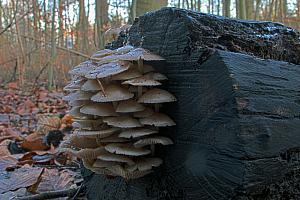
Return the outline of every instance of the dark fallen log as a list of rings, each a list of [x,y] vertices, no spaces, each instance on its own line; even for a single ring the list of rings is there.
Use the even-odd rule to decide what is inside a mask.
[[[219,199],[298,199],[300,192],[299,182],[300,118],[300,65],[299,32],[276,23],[239,21],[172,8],[166,8],[147,14],[137,19],[126,36],[120,38],[111,45],[112,48],[118,47],[125,42],[148,49],[163,56],[167,61],[163,67],[157,62],[156,69],[161,71],[170,78],[166,88],[177,97],[178,102],[163,109],[178,123],[176,127],[163,130],[172,139],[176,144],[156,151],[164,160],[164,165],[151,174],[138,180],[126,181],[121,178],[110,178],[84,171],[87,181],[87,195],[89,199],[145,200],[166,199]]]

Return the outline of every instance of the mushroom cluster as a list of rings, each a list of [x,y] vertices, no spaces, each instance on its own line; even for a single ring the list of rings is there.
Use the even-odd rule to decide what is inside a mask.
[[[161,61],[165,59],[142,48],[135,48],[129,45],[113,50],[105,49],[97,52],[93,55],[91,60],[82,63],[70,70],[72,80],[64,89],[70,93],[63,98],[72,108],[68,113],[74,117],[73,125],[75,129],[68,141],[65,150],[82,159],[84,166],[89,169],[97,173],[113,176],[120,176],[126,179],[135,179],[146,175],[151,172],[153,167],[157,167],[163,163],[162,159],[155,156],[155,144],[168,145],[172,144],[172,140],[165,136],[159,135],[159,127],[174,126],[174,122],[168,115],[158,112],[162,103],[173,102],[177,99],[166,90],[155,88],[155,86],[159,86],[167,77],[160,73],[156,72],[151,65],[144,64],[144,61]]]

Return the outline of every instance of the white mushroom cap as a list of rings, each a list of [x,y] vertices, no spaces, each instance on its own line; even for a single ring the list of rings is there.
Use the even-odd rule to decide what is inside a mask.
[[[118,116],[118,115],[115,111],[113,105],[110,103],[91,103],[83,106],[80,110],[81,113],[92,115],[101,116]]]
[[[137,101],[140,103],[159,103],[172,102],[176,101],[176,100],[175,96],[168,92],[168,91],[156,88],[149,90],[141,96],[139,100]]]
[[[142,111],[146,108],[141,104],[140,104],[134,100],[128,99],[130,100],[120,101],[116,109],[116,112],[122,113],[126,113]]]
[[[98,81],[93,79],[91,79],[87,80],[81,87],[81,90],[84,91],[101,91],[101,87]]]
[[[84,130],[75,130],[74,133],[75,134],[79,136],[84,136],[90,138],[103,138],[108,137],[119,131],[121,129],[115,128],[108,128],[110,129],[100,130],[94,130],[90,131]]]
[[[110,55],[114,53],[114,51],[109,49],[104,49],[99,51],[98,51],[94,53],[91,57],[92,58],[102,58],[106,56]]]
[[[111,62],[113,63],[109,63],[101,65],[95,69],[91,71],[90,71],[84,76],[89,79],[103,78],[111,76],[117,74],[121,73],[129,69],[130,65],[130,63],[128,62]]]
[[[139,60],[140,58],[147,61],[152,61],[156,60],[160,61],[165,60],[165,59],[158,55],[154,54],[149,51],[142,48],[136,48],[127,53],[120,56],[119,59],[122,60],[131,60],[129,61],[135,60]]]
[[[126,100],[131,98],[135,95],[132,93],[131,93],[127,90],[126,89],[116,85],[110,85],[105,88],[105,93],[104,93],[101,91],[99,92],[95,95],[91,97],[91,100],[97,102],[108,102]]]
[[[131,129],[127,129],[123,131],[119,134],[119,137],[126,138],[135,138],[148,135],[154,134],[158,133],[158,131],[145,128],[135,128]]]
[[[143,76],[141,77],[140,77],[129,80],[122,82],[122,84],[127,84],[135,86],[156,86],[161,85],[161,83],[147,76]]]
[[[172,140],[166,137],[160,136],[151,136],[153,137],[149,137],[142,139],[141,139],[134,143],[134,146],[138,148],[143,147],[149,145],[156,144],[169,145],[173,144]]]
[[[176,125],[174,121],[168,116],[162,113],[154,113],[154,114],[148,117],[139,119],[141,124],[146,125],[152,125],[158,127],[172,126]]]
[[[63,97],[63,100],[67,101],[82,100],[89,100],[93,95],[94,94],[82,91],[78,91],[74,93],[70,93],[69,95]]]
[[[134,49],[134,47],[130,45],[126,45],[126,46],[121,47],[115,50],[116,54],[124,54],[129,52]]]
[[[129,116],[119,116],[117,117],[105,117],[103,118],[103,122],[107,123],[107,124],[115,127],[124,128],[131,128],[140,127],[142,126],[138,120]]]
[[[154,113],[153,109],[152,109],[148,107],[147,106],[145,110],[134,113],[134,114],[133,116],[137,118],[142,118],[149,117],[154,114]]]
[[[149,72],[147,73],[143,76],[148,77],[157,81],[161,81],[169,79],[164,75],[160,73],[156,72]]]
[[[85,76],[86,73],[96,68],[96,66],[90,61],[86,61],[82,63],[75,67],[71,70],[69,72],[70,75],[79,76]]]
[[[117,143],[112,143],[105,146],[105,150],[111,153],[119,154],[123,155],[134,156],[140,156],[149,154],[152,152],[148,149],[138,148],[136,148],[129,144]]]
[[[82,84],[81,83],[77,83],[72,81],[73,82],[71,82],[62,89],[65,91],[75,91],[80,90]]]
[[[139,158],[135,160],[135,165],[132,165],[125,168],[129,171],[133,171],[137,170],[142,171],[147,171],[152,169],[152,167],[156,167],[160,166],[163,162],[164,161],[160,158],[149,158],[145,157],[147,158]]]
[[[117,135],[115,134],[113,135],[112,135],[108,137],[103,138],[98,140],[99,143],[120,143],[129,142],[129,140],[127,139],[118,137],[118,133]]]
[[[130,157],[124,155],[120,155],[107,152],[105,152],[105,153],[98,156],[97,158],[100,159],[104,161],[111,161],[118,162],[127,163],[129,165],[133,165],[134,163],[132,159],[130,159]]]
[[[139,70],[133,68],[129,68],[128,70],[116,75],[112,76],[111,79],[112,80],[126,80],[139,77],[143,75],[138,71]]]

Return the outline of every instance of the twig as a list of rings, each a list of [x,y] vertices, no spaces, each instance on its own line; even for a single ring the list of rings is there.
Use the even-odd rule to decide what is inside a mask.
[[[67,189],[64,190],[50,191],[34,195],[31,196],[21,197],[16,198],[15,200],[39,200],[52,199],[62,197],[73,197],[77,192],[79,187],[75,188]]]
[[[77,166],[66,166],[52,165],[39,165],[35,164],[34,167],[40,167],[47,168],[51,168],[66,169],[79,169],[79,167]]]

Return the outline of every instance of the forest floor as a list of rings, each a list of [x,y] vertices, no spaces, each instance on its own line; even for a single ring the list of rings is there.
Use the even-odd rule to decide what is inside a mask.
[[[56,199],[77,199],[82,189],[82,179],[80,175],[78,161],[70,156],[60,152],[58,146],[61,141],[70,134],[72,119],[68,114],[66,116],[67,104],[62,101],[63,92],[59,89],[51,92],[41,86],[34,88],[28,84],[21,90],[16,83],[12,82],[0,88],[0,187],[0,199],[24,199],[25,196],[34,199],[46,199],[50,197],[60,197]]]

